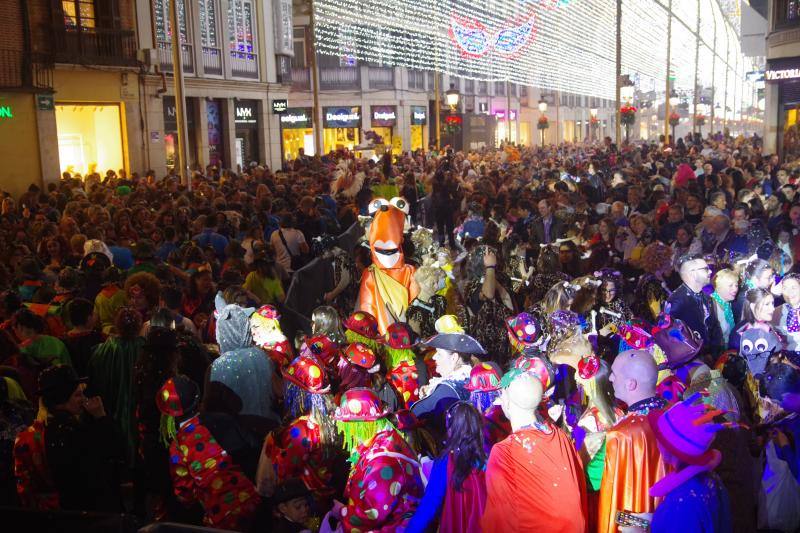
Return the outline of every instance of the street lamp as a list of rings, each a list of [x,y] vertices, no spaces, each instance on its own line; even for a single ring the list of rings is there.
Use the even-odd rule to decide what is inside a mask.
[[[450,107],[451,113],[455,112],[459,102],[460,96],[458,89],[457,90],[452,82],[450,88],[446,91],[445,96],[447,105]]]
[[[634,91],[635,87],[632,83],[631,85],[624,85],[620,87],[620,98],[627,103],[631,102],[634,96]]]
[[[674,89],[670,91],[669,100],[670,107],[674,108],[679,102],[679,97],[675,90]]]
[[[540,118],[540,122],[542,118],[546,112],[548,107],[548,103],[541,97],[538,103],[538,108],[540,112],[541,117]],[[541,146],[544,147],[545,145],[545,127],[540,127],[541,142]]]
[[[450,109],[450,115],[453,116],[457,109],[460,97],[459,91],[455,87],[455,85],[451,82],[450,87],[445,93],[445,100]],[[451,145],[455,151],[455,130],[456,126],[453,120],[450,125],[451,135]]]
[[[543,99],[539,99],[541,100],[538,103],[538,108],[541,113],[545,113],[546,112],[548,107],[548,103]]]
[[[589,128],[590,142],[594,142],[595,132],[596,127],[597,123],[597,119],[598,109],[596,108],[590,108],[590,115]]]

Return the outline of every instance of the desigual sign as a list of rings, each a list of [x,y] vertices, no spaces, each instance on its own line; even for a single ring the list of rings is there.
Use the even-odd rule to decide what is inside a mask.
[[[345,108],[339,107],[326,107],[323,109],[324,127],[329,128],[346,128],[359,127],[361,119],[360,107]]]
[[[280,119],[281,126],[286,129],[303,129],[312,127],[312,113],[311,108],[287,108],[285,112],[281,114]]]
[[[371,120],[372,127],[393,127],[397,121],[397,117],[396,106],[372,106],[371,111],[372,115]]]

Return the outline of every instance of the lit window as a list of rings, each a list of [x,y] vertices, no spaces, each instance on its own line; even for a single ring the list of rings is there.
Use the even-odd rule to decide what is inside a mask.
[[[202,46],[215,48],[218,47],[217,22],[216,11],[216,4],[215,0],[198,0],[198,7],[200,23],[201,42]]]
[[[76,29],[79,27],[83,29],[91,29],[95,28],[96,22],[94,0],[62,0],[62,8],[64,16],[64,23],[66,28],[71,29]]]
[[[241,59],[250,59],[249,55],[254,54],[255,48],[253,25],[253,4],[251,0],[229,0],[228,10],[229,43],[231,52],[239,53]]]
[[[171,42],[170,5],[170,0],[153,0],[154,16],[157,40],[163,42]],[[184,44],[188,43],[188,36],[186,22],[187,17],[184,0],[176,0],[178,12],[179,27],[181,42]]]

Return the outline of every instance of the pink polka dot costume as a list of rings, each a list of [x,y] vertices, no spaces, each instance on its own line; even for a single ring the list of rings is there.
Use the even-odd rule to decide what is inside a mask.
[[[329,495],[332,491],[331,485],[332,471],[329,466],[330,458],[324,458],[320,427],[306,416],[301,416],[282,429],[277,432],[270,433],[265,441],[264,453],[270,458],[278,479],[300,478],[309,490],[321,496]]]
[[[351,443],[354,461],[345,490],[346,505],[339,511],[344,531],[354,533],[373,531],[394,532],[405,526],[415,511],[423,492],[416,455],[402,437],[386,418],[388,414],[375,393],[369,389],[359,388],[345,392],[334,416],[341,431],[345,436],[345,444]]]
[[[385,337],[385,343],[387,379],[397,391],[402,399],[406,408],[415,402],[419,400],[419,382],[418,373],[415,361],[415,355],[413,349],[417,344],[413,330],[406,323],[396,322],[388,327]]]

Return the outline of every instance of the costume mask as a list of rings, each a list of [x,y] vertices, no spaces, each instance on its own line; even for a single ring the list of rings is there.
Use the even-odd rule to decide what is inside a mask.
[[[406,217],[409,212],[409,204],[405,199],[396,197],[390,201],[380,198],[374,199],[369,206],[369,211],[373,218],[369,231],[369,239],[373,262],[385,269],[399,268],[404,266],[404,258],[402,248],[404,226]]]
[[[762,374],[765,369],[770,357],[776,350],[780,349],[781,343],[780,339],[774,331],[755,327],[750,327],[742,333],[740,344],[740,355],[745,358],[750,372],[755,376]]]

